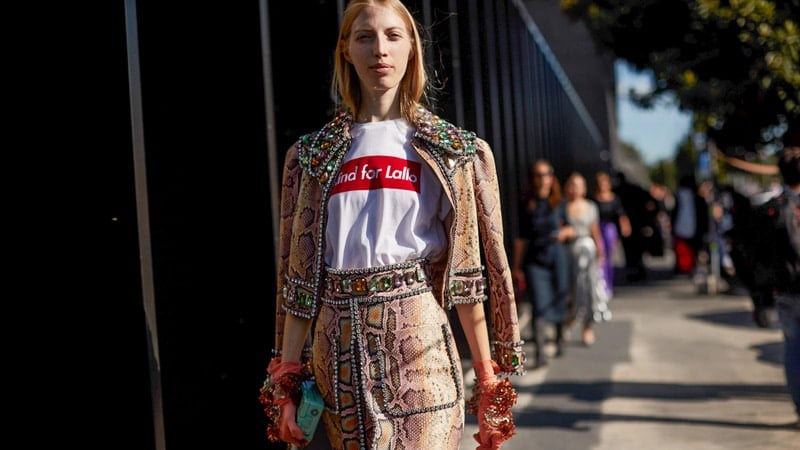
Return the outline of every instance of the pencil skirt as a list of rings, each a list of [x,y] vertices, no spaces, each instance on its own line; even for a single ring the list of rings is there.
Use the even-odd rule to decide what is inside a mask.
[[[428,288],[399,295],[335,296],[323,300],[313,331],[313,364],[314,374],[326,406],[322,419],[332,448],[349,450],[388,449],[458,449],[464,426],[464,399],[462,370],[456,345],[447,315]]]

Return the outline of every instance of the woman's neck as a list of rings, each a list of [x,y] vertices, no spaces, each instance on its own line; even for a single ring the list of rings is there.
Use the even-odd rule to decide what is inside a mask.
[[[356,121],[362,123],[371,122],[375,122],[398,119],[402,117],[400,106],[399,97],[396,92],[386,91],[384,93],[367,98],[360,105]]]
[[[614,194],[613,191],[599,191],[595,193],[595,198],[599,200],[610,200],[614,198]]]

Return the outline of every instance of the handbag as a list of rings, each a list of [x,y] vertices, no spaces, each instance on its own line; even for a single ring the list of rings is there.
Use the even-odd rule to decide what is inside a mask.
[[[301,399],[297,411],[296,422],[303,432],[304,437],[307,441],[311,441],[315,434],[324,407],[324,403],[320,393],[314,380],[306,380],[301,383]]]

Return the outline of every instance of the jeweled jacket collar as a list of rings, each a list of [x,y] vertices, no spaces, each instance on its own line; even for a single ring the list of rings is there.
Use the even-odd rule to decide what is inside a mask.
[[[350,129],[353,123],[353,115],[348,112],[341,112],[319,131],[302,136],[298,142],[298,154],[300,166],[324,185],[333,178],[332,173],[339,169],[337,162],[344,156],[352,140]],[[476,155],[475,143],[476,134],[458,127],[442,119],[420,105],[417,109],[416,119],[413,125],[416,130],[412,140],[415,145],[430,152],[435,158],[446,160],[448,169],[452,170],[470,160]]]

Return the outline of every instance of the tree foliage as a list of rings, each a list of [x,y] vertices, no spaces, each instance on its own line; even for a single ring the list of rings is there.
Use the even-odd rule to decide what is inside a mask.
[[[647,108],[668,91],[674,93],[681,109],[693,111],[697,121],[726,153],[753,152],[776,140],[786,128],[800,122],[800,0],[561,0],[562,9],[573,19],[585,22],[600,47],[627,61],[640,70],[652,69],[656,81],[655,90],[644,94],[631,93],[632,99]]]

